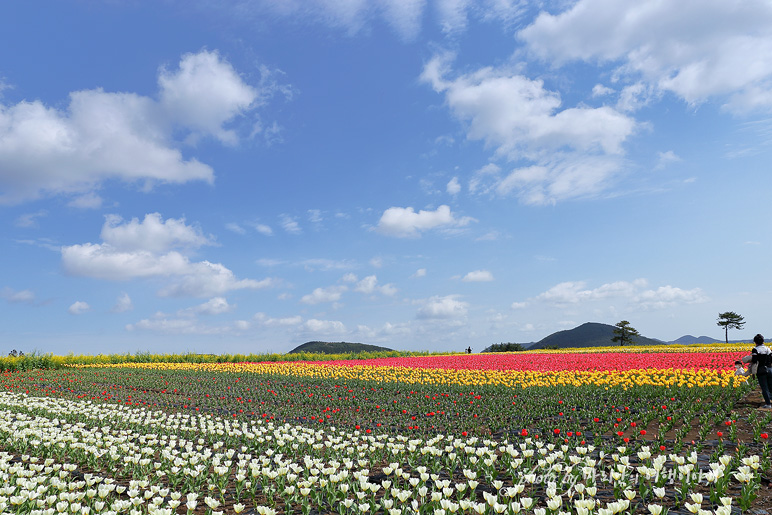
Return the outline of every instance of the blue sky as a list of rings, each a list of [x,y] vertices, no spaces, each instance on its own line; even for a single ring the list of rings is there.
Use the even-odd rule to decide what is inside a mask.
[[[0,272],[1,347],[43,352],[284,352],[308,340],[365,342],[402,350],[478,350],[497,342],[529,342],[588,321],[612,324],[625,319],[646,336],[670,341],[686,334],[722,337],[716,315],[731,310],[746,316],[746,328],[729,336],[743,339],[771,329],[770,225],[767,204],[772,186],[772,5],[764,1],[619,2],[608,0],[533,2],[511,0],[246,0],[211,2],[3,2],[0,11],[0,207],[3,265]]]

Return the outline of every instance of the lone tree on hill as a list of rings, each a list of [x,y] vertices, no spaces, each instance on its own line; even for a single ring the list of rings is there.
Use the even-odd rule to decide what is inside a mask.
[[[728,343],[728,329],[742,329],[745,323],[744,317],[732,311],[727,311],[729,312],[719,313],[717,321],[717,325],[725,328],[725,335],[726,343]]]
[[[633,343],[633,336],[641,336],[637,330],[630,326],[630,322],[624,320],[616,323],[613,331],[615,335],[611,340],[614,342],[619,342],[621,347],[622,346]]]

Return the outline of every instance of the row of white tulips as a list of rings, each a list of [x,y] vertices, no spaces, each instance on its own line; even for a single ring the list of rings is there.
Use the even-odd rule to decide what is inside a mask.
[[[755,455],[738,460],[726,455],[703,470],[697,470],[698,455],[654,455],[646,447],[629,456],[625,446],[607,452],[588,446],[573,447],[525,439],[516,443],[439,435],[426,440],[397,435],[374,435],[266,422],[223,419],[211,415],[169,414],[156,410],[82,400],[70,401],[0,392],[0,438],[9,452],[0,456],[0,508],[15,513],[120,513],[139,514],[189,512],[202,507],[209,513],[253,511],[269,515],[276,510],[401,514],[493,513],[555,515],[567,513],[609,515],[643,510],[660,515],[674,498],[692,513],[728,515],[733,499],[726,494],[734,489],[740,499],[750,496],[759,479],[759,459]],[[696,491],[698,486],[711,489],[713,503]],[[225,441],[242,443],[237,448],[227,446]],[[614,499],[602,495],[613,491]]]

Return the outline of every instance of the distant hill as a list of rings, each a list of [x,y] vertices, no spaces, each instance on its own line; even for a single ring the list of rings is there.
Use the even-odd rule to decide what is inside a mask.
[[[609,346],[618,346],[618,343],[612,342],[614,326],[605,324],[589,322],[581,325],[573,329],[556,332],[529,346],[527,350],[535,350],[547,348],[563,348]],[[634,344],[645,345],[663,345],[666,343],[659,340],[639,336],[633,338]]]
[[[669,343],[674,344],[688,345],[695,344],[707,344],[719,342],[724,341],[721,339],[717,339],[706,336],[697,337],[690,335],[685,335]]]
[[[605,324],[588,322],[573,329],[556,332],[537,342],[526,343],[520,344],[527,350],[537,350],[547,348],[574,348],[604,346],[619,346],[612,341],[614,326]],[[673,341],[664,341],[641,336],[634,339],[636,344],[645,345],[684,345],[722,343],[725,339],[706,336],[685,335]],[[746,343],[753,344],[750,340],[730,340],[729,343]],[[481,352],[490,352],[494,350],[492,345]]]
[[[288,352],[287,354],[300,353],[305,352],[310,353],[333,354],[362,353],[360,352],[384,352],[393,351],[393,349],[367,344],[358,343],[310,341],[303,344]]]

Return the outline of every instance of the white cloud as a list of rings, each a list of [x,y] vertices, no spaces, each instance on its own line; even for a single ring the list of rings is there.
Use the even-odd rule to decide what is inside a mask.
[[[680,162],[681,158],[672,151],[667,151],[665,152],[659,152],[658,155],[657,165],[656,165],[655,169],[661,169],[672,163]]]
[[[466,28],[468,20],[468,11],[470,8],[470,0],[438,0],[435,6],[443,32],[452,34],[462,31]]]
[[[184,218],[163,220],[158,212],[145,215],[144,220],[140,223],[136,217],[125,223],[119,215],[108,215],[101,231],[101,239],[115,249],[121,251],[144,251],[160,253],[173,249],[195,248],[205,245],[212,245],[211,239],[203,235],[199,228],[187,225]]]
[[[313,305],[326,302],[334,302],[340,300],[342,293],[348,290],[347,286],[338,285],[325,288],[315,288],[312,293],[303,296],[300,301],[301,303]]]
[[[357,282],[358,278],[356,274],[352,273],[347,273],[340,279],[344,282],[348,283],[352,283]]]
[[[255,224],[254,227],[257,232],[266,236],[270,236],[274,233],[273,232],[270,226],[263,224]]]
[[[726,107],[737,112],[772,108],[772,4],[762,0],[753,0],[739,3],[716,0],[673,2],[647,0],[631,3],[608,0],[580,0],[561,13],[555,15],[542,12],[531,25],[520,32],[519,36],[536,54],[553,63],[577,60],[619,63],[618,74],[633,79],[640,77],[660,91],[671,91],[692,105],[717,96],[728,99]]]
[[[231,270],[221,264],[204,261],[191,264],[184,273],[173,279],[171,284],[160,291],[158,295],[176,297],[209,297],[215,295],[220,295],[231,291],[244,289],[253,290],[265,289],[274,285],[276,280],[269,278],[260,280],[246,279],[237,279]]]
[[[422,307],[418,310],[417,317],[420,319],[452,319],[464,317],[467,313],[469,304],[463,301],[458,300],[459,295],[449,295],[445,296],[435,296],[427,300]]]
[[[307,212],[309,222],[316,224],[321,223],[324,219],[321,210],[317,209],[308,209]]]
[[[30,304],[34,302],[35,298],[35,294],[30,290],[26,289],[17,291],[12,289],[8,287],[4,287],[0,292],[0,297],[6,300],[10,303],[26,303]]]
[[[219,315],[233,310],[235,306],[229,304],[224,297],[215,297],[202,304],[183,310],[178,314],[183,315]]]
[[[560,283],[535,298],[558,306],[573,305],[607,299],[618,299],[640,309],[662,309],[680,304],[704,303],[708,299],[700,288],[686,290],[668,285],[652,289],[647,289],[648,282],[644,279],[637,279],[631,282],[621,281],[604,284],[597,288],[587,289],[584,282],[568,282]]]
[[[373,293],[377,285],[377,278],[374,274],[366,277],[359,281],[355,288],[355,291],[367,294]]]
[[[490,192],[491,187],[486,187],[485,183],[490,182],[490,178],[494,178],[498,182],[498,176],[502,169],[497,165],[493,163],[489,163],[475,172],[473,177],[469,182],[469,189],[470,193],[486,193]]]
[[[290,17],[295,22],[319,23],[336,29],[340,29],[351,35],[370,30],[373,24],[386,23],[401,40],[408,42],[413,41],[420,33],[426,21],[436,22],[443,33],[452,36],[463,32],[467,27],[469,18],[474,17],[485,22],[499,22],[507,26],[517,21],[524,11],[523,0],[433,0],[382,0],[378,1],[356,0],[265,0],[241,4],[238,12],[240,17],[247,15],[257,18],[263,18],[267,15]],[[202,3],[208,7],[210,3]]]
[[[115,313],[120,313],[130,311],[134,308],[132,301],[129,295],[124,292],[116,299],[116,302],[111,311]]]
[[[193,317],[189,316],[174,317],[161,312],[159,312],[147,319],[143,319],[133,324],[126,324],[126,331],[142,330],[162,333],[167,334],[189,334],[212,335],[233,333],[235,331],[239,331],[246,330],[249,326],[248,322],[239,320],[232,323],[220,326],[211,326],[202,324]]]
[[[28,213],[18,216],[14,222],[14,226],[22,228],[38,228],[39,226],[38,219],[47,216],[47,210],[40,210],[34,213]]]
[[[344,324],[339,321],[309,319],[303,324],[303,328],[308,332],[326,334],[344,334],[347,330]]]
[[[281,219],[280,224],[284,230],[288,233],[293,234],[300,234],[303,232],[298,223],[294,218],[288,215],[282,215]]]
[[[596,84],[592,90],[592,97],[597,97],[610,95],[610,94],[614,93],[614,90],[601,84]]]
[[[475,220],[470,217],[455,218],[448,205],[441,205],[434,211],[420,210],[417,214],[412,207],[403,208],[399,207],[391,207],[382,214],[377,229],[384,234],[397,237],[419,237],[422,231],[438,228],[448,228],[463,227]]]
[[[243,235],[246,234],[246,230],[238,224],[236,223],[230,222],[232,223],[227,223],[225,226],[226,229],[237,234]]]
[[[303,267],[308,271],[314,271],[319,270],[324,271],[341,270],[350,269],[356,264],[349,260],[333,260],[321,258],[312,258],[300,261],[298,264]]]
[[[378,281],[376,275],[372,275],[364,278],[358,282],[355,288],[355,291],[366,294],[380,293],[389,296],[396,294],[397,290],[392,284],[378,285]]]
[[[483,68],[447,81],[447,55],[433,58],[425,67],[421,77],[440,93],[444,93],[447,105],[458,118],[468,123],[468,138],[481,139],[498,148],[499,153],[534,158],[565,147],[583,151],[597,150],[607,154],[620,154],[622,143],[633,131],[635,124],[633,120],[608,107],[591,108],[583,107],[559,109],[562,103],[559,94],[545,89],[542,81],[529,79],[505,69]]]
[[[237,133],[224,127],[226,123],[249,110],[253,103],[258,97],[258,91],[244,82],[230,64],[221,58],[217,52],[203,51],[197,54],[187,54],[182,57],[178,69],[170,71],[164,68],[159,72],[160,104],[170,120],[191,130],[193,134],[210,134],[226,144],[235,144],[238,140]]]
[[[416,271],[412,276],[411,274],[411,278],[420,278],[426,276],[427,272],[428,271],[424,268],[423,268],[416,270]]]
[[[87,192],[77,196],[67,203],[68,206],[80,209],[98,209],[102,207],[104,201],[96,192]]]
[[[636,124],[633,119],[608,106],[594,108],[585,106],[563,108],[559,93],[545,89],[542,80],[532,80],[507,69],[483,68],[448,80],[450,59],[447,55],[435,56],[425,67],[420,78],[445,96],[445,102],[453,114],[466,125],[467,137],[473,140],[481,140],[496,150],[497,157],[515,161],[526,161],[534,164],[520,168],[501,181],[496,170],[489,168],[476,175],[470,186],[471,191],[495,191],[503,196],[515,191],[528,203],[543,204],[565,199],[597,194],[607,187],[607,180],[620,172],[623,143],[635,132]],[[494,180],[494,186],[483,186],[486,180]]]
[[[644,309],[664,309],[676,305],[702,303],[708,300],[707,296],[698,288],[687,290],[668,285],[659,287],[655,290],[647,290],[639,293],[633,300]]]
[[[381,3],[381,9],[386,20],[403,40],[410,41],[414,39],[420,31],[421,27],[421,20],[426,2],[426,0],[383,0]]]
[[[68,312],[73,315],[79,315],[85,313],[91,309],[88,303],[81,301],[77,301],[72,304],[68,307]]]
[[[513,302],[510,307],[514,310],[523,309],[527,307],[529,305],[528,302]]]
[[[457,177],[453,177],[446,185],[446,190],[449,194],[454,196],[458,194],[461,190],[461,186],[459,182]]]
[[[644,287],[648,283],[643,279],[638,279],[632,282],[621,281],[605,284],[595,289],[585,289],[586,282],[566,282],[560,283],[541,294],[536,298],[556,304],[575,304],[583,301],[594,300],[611,297],[626,297],[631,298],[639,288]]]
[[[618,101],[616,106],[619,111],[626,112],[630,112],[635,111],[647,105],[655,97],[655,93],[651,87],[642,82],[638,82],[624,87],[620,93]]]
[[[178,252],[174,251],[159,256],[147,251],[121,252],[106,244],[98,244],[87,243],[66,246],[61,249],[63,266],[68,275],[88,277],[109,280],[125,280],[144,277],[183,275],[190,270],[191,264],[187,258]]]
[[[495,192],[503,197],[516,191],[523,203],[535,205],[550,204],[566,199],[588,197],[595,195],[606,189],[614,177],[619,173],[621,160],[607,156],[577,155],[564,156],[557,154],[542,165],[515,169],[508,175],[496,183]]]
[[[63,269],[70,275],[109,280],[125,280],[156,277],[167,278],[170,282],[158,293],[163,296],[213,297],[238,289],[261,289],[272,285],[274,281],[270,279],[258,281],[250,279],[237,279],[231,270],[220,264],[207,261],[193,262],[178,250],[168,250],[174,247],[184,248],[197,246],[209,243],[209,239],[203,236],[198,230],[186,225],[182,219],[162,221],[159,215],[147,215],[141,224],[135,219],[122,225],[119,218],[109,217],[102,229],[102,237],[106,242],[101,244],[87,243],[61,247]]]
[[[289,317],[277,318],[273,318],[269,317],[264,313],[256,313],[253,318],[261,324],[267,326],[298,326],[303,322],[302,317],[298,315]]]
[[[185,159],[178,147],[185,143],[176,137],[187,138],[188,143],[204,135],[211,135],[223,142],[233,144],[238,140],[236,133],[225,126],[250,109],[259,92],[242,81],[231,65],[214,51],[183,55],[176,70],[162,69],[159,73],[160,100],[131,93],[112,93],[97,89],[70,92],[68,105],[62,109],[45,105],[40,101],[24,101],[11,105],[0,104],[0,192],[0,204],[10,204],[58,194],[77,195],[71,204],[78,207],[94,207],[100,202],[94,192],[104,181],[113,180],[140,184],[147,188],[156,183],[213,182],[213,169],[194,158]]]
[[[467,282],[488,282],[493,281],[493,277],[492,273],[486,270],[478,270],[467,273],[462,279],[462,281]]]

